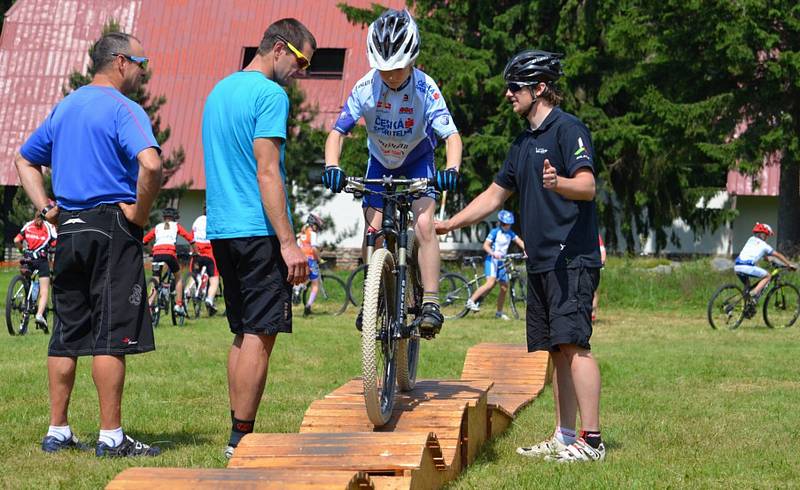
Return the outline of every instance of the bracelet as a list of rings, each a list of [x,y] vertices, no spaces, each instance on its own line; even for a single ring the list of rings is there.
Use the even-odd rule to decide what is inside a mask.
[[[44,220],[46,220],[46,216],[55,206],[51,204],[49,204],[43,208],[40,212],[40,217]]]

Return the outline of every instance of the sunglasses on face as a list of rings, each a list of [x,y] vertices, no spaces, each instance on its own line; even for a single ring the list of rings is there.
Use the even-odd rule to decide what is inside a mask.
[[[529,87],[536,84],[534,83],[524,83],[508,82],[506,85],[508,90],[513,94],[514,94],[526,87]]]
[[[299,50],[293,45],[282,37],[277,38],[286,45],[289,49],[296,57],[298,62],[298,66],[300,70],[304,70],[310,66],[310,60]]]
[[[110,53],[114,56],[121,56],[131,62],[136,64],[144,71],[146,71],[149,63],[149,58],[143,57],[134,56],[122,53]]]

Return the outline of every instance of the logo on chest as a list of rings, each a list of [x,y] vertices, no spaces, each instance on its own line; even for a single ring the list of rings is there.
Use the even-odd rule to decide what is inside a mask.
[[[544,154],[548,153],[548,149],[546,148],[542,148],[538,147],[536,148],[535,149],[535,153],[538,154]]]

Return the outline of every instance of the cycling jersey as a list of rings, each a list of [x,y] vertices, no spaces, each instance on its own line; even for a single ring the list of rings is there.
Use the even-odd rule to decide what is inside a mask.
[[[314,259],[315,257],[314,252],[314,248],[318,248],[318,244],[317,233],[310,227],[305,227],[298,239],[298,244],[303,252],[307,258]]]
[[[346,102],[333,128],[343,134],[349,133],[360,118],[364,117],[367,131],[369,152],[387,169],[396,169],[405,163],[420,160],[425,154],[432,153],[436,145],[435,133],[443,140],[458,131],[437,85],[430,77],[420,70],[414,68],[407,81],[396,90],[389,88],[382,80],[378,71],[373,69],[357,82]]]
[[[206,226],[207,220],[206,215],[200,215],[194,222],[192,226],[192,232],[196,249],[198,254],[205,257],[213,258],[213,252],[210,240],[207,238],[206,231]]]
[[[771,255],[775,250],[766,242],[755,236],[751,236],[746,243],[739,255],[735,261],[735,265],[754,265],[766,255]]]
[[[181,236],[190,242],[194,241],[193,235],[185,230],[181,225],[175,222],[170,222],[168,230],[165,223],[161,223],[147,233],[143,239],[143,243],[147,244],[151,241],[155,240],[152,252],[153,256],[158,255],[166,255],[177,256],[176,249],[177,235]]]
[[[491,241],[491,248],[493,252],[499,252],[504,256],[507,252],[510,244],[517,236],[510,228],[507,232],[500,227],[496,227],[489,232],[485,241]]]
[[[33,257],[46,257],[49,248],[55,246],[55,242],[57,237],[57,233],[55,227],[48,222],[42,221],[42,226],[37,226],[33,220],[26,223],[15,238],[19,241],[24,241],[28,250]]]

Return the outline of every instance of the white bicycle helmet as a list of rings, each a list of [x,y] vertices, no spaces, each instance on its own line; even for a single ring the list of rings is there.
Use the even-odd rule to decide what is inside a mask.
[[[403,68],[413,63],[416,59],[419,53],[420,40],[417,25],[407,10],[400,11],[392,9],[388,9],[377,18],[370,26],[368,30],[367,49],[367,55],[371,67],[381,71],[386,71]]]

